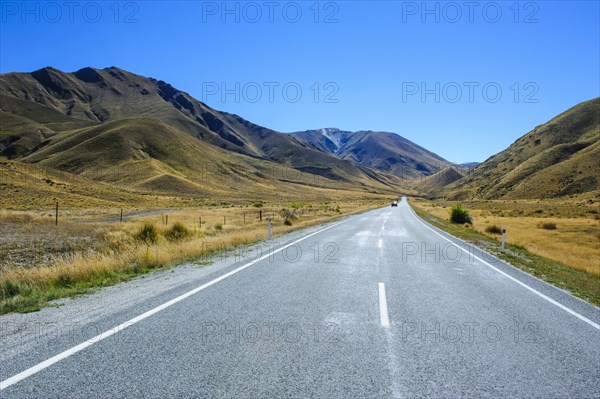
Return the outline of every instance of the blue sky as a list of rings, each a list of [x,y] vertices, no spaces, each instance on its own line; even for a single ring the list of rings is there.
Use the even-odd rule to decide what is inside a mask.
[[[334,126],[346,130],[382,130],[395,132],[454,162],[481,161],[502,150],[531,129],[572,106],[600,95],[600,10],[598,1],[489,2],[331,1],[170,2],[148,1],[126,2],[23,2],[2,0],[0,11],[0,72],[32,71],[48,65],[69,72],[88,66],[100,68],[114,66],[166,81],[219,110],[235,113],[255,123],[284,132]]]

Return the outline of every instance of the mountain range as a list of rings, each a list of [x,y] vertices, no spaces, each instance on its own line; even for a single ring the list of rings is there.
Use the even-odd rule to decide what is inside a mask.
[[[138,190],[195,194],[207,196],[235,191],[301,194],[306,186],[329,190],[356,190],[366,192],[396,193],[404,185],[398,177],[367,167],[348,162],[308,146],[291,136],[256,125],[236,115],[217,111],[163,81],[140,76],[114,67],[102,69],[84,68],[70,74],[48,67],[29,73],[8,73],[0,76],[0,155],[18,161],[56,169]]]
[[[599,163],[599,98],[579,104],[517,140],[513,145],[482,163],[454,164],[395,133],[370,131],[349,132],[334,128],[310,130],[285,134],[252,123],[236,115],[216,110],[162,80],[142,76],[114,67],[102,69],[84,68],[70,74],[48,67],[29,73],[11,73],[0,75],[0,156],[21,163],[66,172],[82,178],[137,192],[195,196],[203,198],[218,196],[262,197],[275,195],[296,198],[304,196],[308,187],[324,199],[348,191],[390,195],[407,194],[454,198],[537,198],[581,194],[598,190]]]

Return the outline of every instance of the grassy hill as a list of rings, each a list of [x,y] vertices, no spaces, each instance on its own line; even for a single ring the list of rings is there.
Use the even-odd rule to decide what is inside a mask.
[[[435,196],[442,192],[450,184],[464,177],[466,172],[463,168],[456,166],[450,166],[432,175],[417,179],[412,182],[412,187],[416,190],[425,194]]]
[[[103,69],[84,68],[74,73],[67,73],[49,67],[30,73],[12,73],[0,75],[0,156],[12,160],[70,173],[90,179],[111,184],[127,190],[202,197],[255,195],[264,196],[305,196],[307,188],[315,189],[321,194],[334,190],[396,194],[400,191],[411,192],[398,177],[350,163],[303,144],[292,137],[251,123],[238,116],[217,111],[162,81],[133,74],[114,67]]]
[[[562,113],[544,124],[537,127],[519,139],[505,150],[491,157],[463,178],[446,187],[446,196],[455,199],[475,198],[492,199],[510,199],[551,198],[583,194],[600,197],[600,97],[579,104]]]
[[[74,73],[67,73],[48,67],[31,73],[11,73],[0,76],[0,107],[3,111],[24,117],[45,125],[51,123],[50,129],[61,131],[130,118],[153,118],[216,147],[261,159],[267,159],[293,167],[314,167],[340,179],[351,180],[364,175],[359,169],[321,152],[302,146],[291,137],[251,123],[238,116],[217,111],[196,100],[188,94],[174,88],[166,82],[133,74],[114,67],[103,69],[84,68]]]

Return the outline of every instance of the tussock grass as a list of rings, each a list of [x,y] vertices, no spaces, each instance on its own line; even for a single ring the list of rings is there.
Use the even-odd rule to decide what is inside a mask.
[[[550,201],[548,208],[543,213],[535,212],[543,203],[539,201],[533,202],[536,208],[532,209],[531,204],[514,201],[489,201],[477,203],[470,203],[469,207],[473,221],[473,230],[498,240],[496,234],[485,230],[490,225],[507,226],[506,242],[521,246],[538,255],[561,263],[573,269],[580,270],[595,276],[600,277],[600,242],[600,224],[587,211],[585,206],[564,204],[560,206],[555,202]],[[413,201],[420,208],[443,220],[447,220],[448,210],[444,206],[452,205],[447,203],[423,201]],[[496,209],[490,208],[490,204],[498,204]]]
[[[165,238],[171,241],[178,241],[183,240],[190,237],[192,234],[191,230],[181,222],[176,222],[165,234]]]
[[[157,268],[169,267],[186,262],[194,262],[221,251],[229,250],[241,245],[247,245],[266,238],[267,215],[272,216],[272,232],[274,237],[305,227],[337,218],[342,214],[351,214],[384,204],[376,202],[365,202],[358,207],[354,204],[338,205],[343,212],[329,209],[331,205],[311,206],[311,212],[294,210],[294,226],[285,225],[286,217],[276,210],[282,208],[264,206],[263,222],[259,218],[256,208],[251,212],[244,208],[234,207],[191,209],[170,212],[167,225],[165,215],[151,211],[135,219],[122,223],[83,223],[68,222],[55,227],[46,217],[33,214],[0,213],[0,217],[3,227],[0,239],[9,240],[11,236],[6,235],[7,231],[18,232],[17,237],[26,237],[32,241],[28,249],[46,256],[40,263],[25,262],[13,263],[5,261],[10,252],[4,252],[0,266],[0,314],[38,310],[54,299],[85,293],[98,287],[116,284]],[[46,254],[46,248],[36,246],[36,239],[53,234],[62,246],[61,237],[72,240],[76,236],[87,238],[93,245],[78,247],[63,253]]]
[[[502,234],[502,232],[501,228],[495,225],[491,225],[485,228],[485,232],[488,233],[496,235]]]
[[[145,223],[143,226],[134,236],[136,239],[148,245],[156,243],[158,240],[158,231],[154,225],[150,223]]]
[[[582,298],[600,306],[600,229],[598,222],[587,217],[573,218],[540,217],[522,216],[524,217],[501,216],[499,211],[493,217],[488,210],[476,209],[474,204],[469,205],[473,219],[473,226],[469,228],[449,223],[446,205],[422,200],[412,200],[411,204],[422,218],[448,232],[494,253],[501,258],[531,274],[570,292]],[[507,251],[503,252],[499,249],[499,236],[486,230],[492,222],[507,227]],[[555,230],[545,230],[538,227],[541,219],[550,223],[560,223],[562,228]],[[505,213],[509,207],[505,202]],[[515,203],[515,208],[520,204]]]

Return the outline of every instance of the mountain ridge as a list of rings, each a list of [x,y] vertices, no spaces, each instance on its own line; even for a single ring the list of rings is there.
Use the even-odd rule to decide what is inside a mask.
[[[217,169],[227,170],[226,164],[238,163],[253,170],[256,176],[266,175],[264,171],[277,165],[324,178],[334,187],[347,189],[397,191],[402,183],[393,176],[347,162],[302,144],[292,137],[255,124],[236,115],[215,110],[162,80],[142,76],[114,67],[96,69],[87,67],[70,73],[47,67],[30,73],[12,73],[0,75],[0,111],[3,117],[0,126],[0,154],[9,158],[51,166],[70,172],[83,172],[82,165],[103,164],[94,158],[94,152],[108,156],[126,153],[128,158],[118,158],[118,165],[105,165],[109,167],[120,167],[138,161],[139,152],[126,148],[142,148],[158,142],[171,147],[190,160],[182,169],[192,168],[183,172],[192,183],[200,165],[191,161],[195,157],[204,157],[203,153],[212,154]],[[172,166],[179,162],[167,156],[155,161],[165,163],[156,176],[173,174]],[[110,151],[91,146],[85,153],[74,149],[82,143],[102,142]],[[127,134],[104,130],[111,123]],[[114,135],[115,142],[101,141],[100,136]],[[132,127],[145,131],[146,135],[138,135]],[[172,143],[163,139],[161,135],[175,139]],[[309,179],[304,176],[302,184],[310,184]],[[140,125],[139,118],[145,119],[148,123]],[[191,141],[180,134],[188,135]],[[90,170],[84,172],[93,175]]]
[[[148,190],[165,188],[207,194],[223,188],[199,180],[197,176],[207,162],[224,175],[236,175],[236,164],[251,171],[240,180],[249,186],[258,185],[278,193],[272,181],[265,182],[263,177],[273,175],[269,171],[277,166],[299,172],[297,180],[280,178],[280,183],[314,186],[326,184],[335,189],[393,193],[411,191],[457,199],[474,198],[542,198],[580,194],[597,191],[600,172],[600,99],[596,98],[576,105],[517,139],[512,145],[480,164],[472,162],[456,165],[395,133],[365,130],[353,132],[335,128],[323,128],[285,134],[255,124],[237,115],[213,109],[164,81],[142,76],[114,67],[99,69],[87,67],[67,73],[49,66],[30,73],[10,73],[0,75],[0,155],[15,160],[38,164],[99,179],[107,179],[95,167],[131,169],[131,165],[147,165],[150,172],[141,183],[123,179],[118,184],[127,184]],[[324,179],[319,185],[311,175]],[[232,185],[226,190],[237,190]]]
[[[395,133],[374,131],[345,131],[335,128],[323,128],[298,132],[288,133],[300,141],[319,150],[360,165],[376,169],[406,179],[417,178],[431,175],[451,165],[448,161],[437,155]]]
[[[600,198],[600,97],[577,104],[522,136],[504,150],[490,157],[462,178],[451,183],[443,190],[442,195],[455,199],[479,198],[488,199],[503,199],[552,198],[586,194]]]

